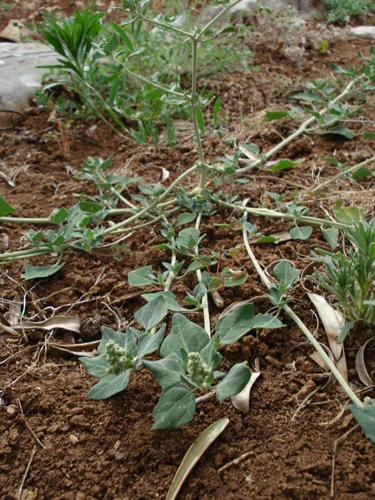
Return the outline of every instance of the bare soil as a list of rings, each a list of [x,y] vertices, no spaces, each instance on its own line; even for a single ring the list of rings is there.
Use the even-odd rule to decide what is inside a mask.
[[[326,499],[333,494],[336,499],[375,499],[375,447],[362,434],[348,412],[338,417],[347,400],[334,383],[328,384],[319,367],[310,360],[311,349],[298,329],[285,318],[286,329],[249,335],[226,351],[227,362],[259,359],[262,374],[252,390],[250,412],[243,416],[228,403],[201,403],[192,423],[174,431],[152,432],[152,410],[158,398],[159,387],[146,370],[133,377],[126,392],[104,402],[87,401],[86,394],[93,381],[74,357],[54,351],[49,344],[54,340],[72,343],[99,339],[101,325],[117,326],[116,315],[126,322],[143,302],[127,284],[127,272],[147,263],[159,268],[168,255],[152,246],[161,241],[159,227],[144,229],[128,240],[118,256],[66,252],[64,269],[52,277],[32,283],[22,280],[22,261],[0,269],[0,322],[8,324],[10,311],[21,311],[25,319],[41,320],[60,313],[78,316],[82,323],[80,336],[54,331],[52,336],[41,330],[27,331],[18,339],[3,331],[0,335],[0,382],[2,390],[0,413],[0,497],[4,499],[151,499],[164,497],[178,466],[190,444],[209,424],[226,415],[231,420],[226,430],[204,455],[183,488],[181,499],[249,498],[272,499]],[[93,194],[93,186],[73,176],[87,156],[113,156],[113,172],[140,177],[151,184],[160,180],[160,166],[168,170],[172,180],[197,160],[193,144],[187,139],[174,149],[161,146],[145,147],[119,138],[102,123],[66,122],[69,152],[55,123],[48,121],[49,113],[33,107],[14,129],[2,130],[0,148],[0,192],[17,210],[18,216],[47,216],[53,208],[73,205],[82,194]],[[241,142],[250,139],[266,150],[288,133],[288,125],[278,123],[264,126],[259,133],[254,125],[265,109],[281,109],[302,82],[330,74],[331,62],[347,66],[359,65],[359,53],[368,54],[369,40],[336,41],[329,55],[307,54],[305,67],[299,68],[265,47],[257,49],[253,62],[261,68],[251,81],[244,74],[220,75],[203,83],[221,93],[224,107],[230,115],[224,134]],[[282,152],[282,157],[305,160],[295,169],[278,174],[248,173],[246,184],[234,184],[231,179],[222,189],[249,199],[254,206],[270,203],[266,192],[288,193],[331,176],[338,171],[322,159],[335,153],[340,162],[356,163],[373,151],[373,143],[359,136],[352,142],[331,137],[311,136],[299,139]],[[235,214],[221,208],[214,216],[203,221],[203,252],[218,251],[223,264],[249,272],[247,284],[223,292],[225,307],[233,302],[263,296],[265,292],[243,249],[240,232],[217,227],[213,223],[234,220]],[[255,245],[255,253],[265,267],[282,258],[290,259],[305,275],[295,294],[295,309],[323,343],[327,342],[305,290],[317,291],[311,279],[310,253],[316,246],[327,247],[316,229],[308,242],[287,242],[276,245]],[[329,186],[320,199],[308,201],[311,213],[322,215],[321,207],[330,207],[335,199],[355,200],[369,216],[373,215],[374,178],[357,183],[346,180]],[[25,226],[0,225],[0,241],[6,251],[22,249]],[[350,381],[358,389],[363,388],[354,367],[355,354],[364,341],[360,330],[349,337],[346,347]],[[209,158],[214,159],[231,150],[225,141],[209,135],[204,141]],[[252,220],[266,233],[288,230],[289,224],[263,219]],[[372,342],[365,353],[369,373],[375,372],[375,346]],[[360,114],[374,123],[375,107],[372,96]],[[6,14],[10,19],[25,13],[23,2]],[[261,298],[257,300],[258,311],[267,311],[269,304]],[[193,284],[186,282],[173,288],[178,295]],[[214,322],[221,310],[210,302]],[[307,401],[308,386],[319,390]],[[194,186],[195,177],[187,179],[185,187]],[[18,492],[26,471],[22,496]],[[60,2],[67,12],[71,2]],[[239,463],[229,463],[247,453]],[[15,187],[10,186],[6,179],[13,179]],[[46,257],[32,262],[46,263]]]

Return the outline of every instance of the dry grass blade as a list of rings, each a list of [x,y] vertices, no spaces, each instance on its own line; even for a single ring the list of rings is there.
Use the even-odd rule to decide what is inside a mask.
[[[225,429],[229,423],[229,419],[226,417],[215,422],[202,432],[202,433],[193,443],[188,450],[183,459],[174,477],[166,497],[166,500],[174,500],[177,496],[185,480],[195,465],[207,449]]]
[[[95,354],[94,350],[97,348],[100,342],[99,340],[95,341],[77,344],[62,343],[54,342],[49,343],[48,347],[58,351],[80,357],[93,357]]]
[[[76,333],[80,333],[80,320],[78,317],[66,316],[59,316],[57,315],[53,317],[43,321],[36,322],[30,321],[26,321],[16,324],[12,325],[12,329],[41,329],[49,331],[57,328],[72,331]]]
[[[357,373],[359,378],[363,384],[367,387],[371,387],[374,383],[367,370],[365,362],[365,350],[368,344],[375,339],[370,338],[361,346],[357,353],[356,358],[355,364]]]
[[[347,372],[347,366],[344,348],[342,343],[338,342],[338,338],[340,334],[341,330],[345,323],[344,317],[340,312],[336,310],[320,295],[312,293],[307,294],[315,307],[322,322],[328,338],[329,345],[337,367],[346,381],[348,379]]]
[[[238,410],[244,413],[248,413],[250,406],[250,393],[253,386],[256,381],[261,374],[261,372],[252,372],[251,376],[248,382],[242,391],[238,394],[232,397],[231,400],[234,407]]]

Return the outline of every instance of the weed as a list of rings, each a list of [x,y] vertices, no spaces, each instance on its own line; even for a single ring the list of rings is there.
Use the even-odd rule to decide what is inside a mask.
[[[364,221],[358,222],[344,233],[346,238],[350,241],[351,247],[345,252],[325,252],[319,259],[323,265],[323,271],[317,273],[318,280],[321,286],[334,296],[347,319],[354,322],[361,321],[368,325],[375,326],[375,320],[375,219],[368,222]]]
[[[351,17],[358,16],[365,13],[370,12],[375,9],[374,4],[372,0],[323,0],[328,10],[328,14],[327,19],[329,23],[341,22],[339,23],[347,22]]]

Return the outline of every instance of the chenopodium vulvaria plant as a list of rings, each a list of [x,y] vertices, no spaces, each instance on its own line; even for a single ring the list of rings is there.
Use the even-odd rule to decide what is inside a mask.
[[[142,325],[143,331],[130,327],[123,332],[116,332],[107,327],[102,327],[102,336],[97,356],[80,358],[87,371],[99,380],[90,390],[88,395],[90,399],[101,400],[117,394],[127,387],[131,373],[143,367],[151,371],[158,381],[162,389],[159,401],[153,411],[154,429],[176,428],[191,421],[196,409],[196,394],[205,391],[214,391],[219,402],[224,401],[241,392],[250,379],[251,371],[246,362],[234,364],[228,372],[220,370],[223,360],[220,348],[238,341],[244,335],[257,328],[280,328],[284,324],[271,314],[255,314],[253,303],[238,306],[218,320],[214,334],[210,339],[204,329],[179,312],[172,315],[172,324],[169,334],[165,337],[165,324],[159,324],[160,319],[169,308],[174,310],[176,303],[170,301],[170,293],[160,292],[136,313],[137,322]],[[144,359],[157,351],[160,351],[160,359]]]

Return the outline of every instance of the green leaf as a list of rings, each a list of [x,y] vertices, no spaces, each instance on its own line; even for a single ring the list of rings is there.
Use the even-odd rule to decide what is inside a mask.
[[[165,357],[174,352],[179,354],[182,347],[188,352],[200,352],[209,341],[208,335],[202,327],[191,321],[182,314],[174,314],[172,320],[172,327],[170,332],[163,342],[160,352],[162,357]]]
[[[234,365],[225,377],[216,387],[216,396],[218,401],[223,401],[241,392],[248,382],[251,376],[251,371],[245,362],[243,363],[239,363]]]
[[[30,264],[25,264],[24,268],[24,272],[22,276],[25,280],[28,280],[40,278],[45,278],[50,276],[54,274],[64,267],[64,263],[56,263],[50,266],[34,266]]]
[[[357,135],[355,132],[348,128],[341,125],[335,125],[327,130],[327,131],[322,133],[322,135],[338,135],[350,140],[351,139],[355,138]]]
[[[151,354],[159,349],[165,335],[165,325],[163,325],[155,334],[151,334],[146,332],[140,335],[138,342],[138,356],[140,359],[149,354]]]
[[[200,133],[201,134],[203,135],[205,131],[205,126],[203,113],[199,107],[198,106],[195,110],[195,113],[196,119]]]
[[[163,391],[157,404],[153,411],[154,423],[153,429],[169,429],[178,427],[191,421],[195,412],[195,397],[191,390],[185,385],[179,384],[168,388]]]
[[[143,365],[154,374],[162,388],[165,389],[173,385],[180,383],[181,379],[181,375],[184,373],[184,369],[182,365],[182,361],[177,353],[171,353],[166,357],[162,359],[155,361],[143,360]]]
[[[156,279],[154,275],[153,270],[151,266],[144,266],[128,273],[128,285],[135,287],[142,287],[150,285],[155,283]]]
[[[266,111],[265,117],[267,121],[271,121],[278,120],[285,117],[289,116],[289,112],[285,111],[268,111],[267,113]]]
[[[311,235],[314,229],[310,226],[297,226],[292,228],[289,232],[290,235],[292,239],[297,240],[308,240]]]
[[[258,313],[251,321],[252,329],[276,329],[281,328],[285,326],[278,318],[273,315],[269,313]]]
[[[103,209],[103,206],[97,203],[90,201],[81,201],[79,204],[79,208],[83,211],[88,213],[93,214]]]
[[[274,276],[276,277],[279,282],[289,287],[297,280],[301,272],[293,266],[290,262],[285,260],[281,260],[273,269]]]
[[[106,370],[108,366],[105,354],[101,354],[101,355],[93,357],[80,357],[79,360],[85,368],[88,373],[96,378],[101,379],[99,378],[104,378],[107,374]]]
[[[252,321],[254,317],[254,305],[251,303],[236,307],[233,311],[226,315],[217,322],[216,329],[216,333],[219,337],[222,344],[231,344],[237,341],[252,329]]]
[[[189,448],[182,461],[174,477],[166,497],[166,500],[175,500],[185,480],[195,465],[211,444],[223,431],[227,426],[230,420],[226,417],[215,422],[205,429],[199,437],[193,443]]]
[[[341,329],[339,335],[336,342],[343,343],[346,337],[355,325],[356,323],[356,321],[350,321],[346,323],[345,323],[343,327]]]
[[[334,209],[335,215],[338,221],[347,224],[351,224],[359,222],[364,219],[363,213],[359,208],[354,206],[348,207],[344,207],[342,202],[340,199],[335,205]]]
[[[375,132],[367,131],[363,133],[363,137],[368,140],[375,141]]]
[[[330,246],[333,250],[334,249],[338,246],[338,242],[339,230],[336,228],[331,227],[329,228],[322,227],[321,230],[324,238]]]
[[[196,216],[196,214],[188,212],[187,212],[179,215],[176,220],[176,226],[178,226],[188,224],[195,220]]]
[[[358,180],[370,177],[372,177],[373,174],[371,170],[366,167],[361,167],[355,171],[352,175],[352,177],[354,180]]]
[[[168,291],[163,291],[159,292],[154,292],[143,294],[142,295],[143,298],[148,302],[150,302],[154,300],[154,299],[158,297],[162,297],[164,298],[167,305],[169,311],[175,312],[179,312],[187,310],[186,309],[179,305],[174,294],[172,292]]]
[[[120,392],[126,388],[129,382],[129,378],[130,370],[126,370],[117,375],[108,375],[103,378],[89,390],[88,394],[88,398],[94,400],[100,400],[108,398]]]
[[[375,444],[375,400],[371,399],[369,404],[368,402],[364,408],[362,408],[354,404],[348,405],[351,411],[358,423],[361,427],[365,435]]]
[[[127,328],[125,332],[118,332],[108,327],[104,326],[101,329],[102,333],[102,337],[98,349],[98,353],[104,353],[106,344],[111,340],[118,344],[120,347],[124,348],[127,352],[133,356],[136,356],[138,352],[137,343],[137,338],[139,334],[139,331],[133,328]]]
[[[50,222],[53,224],[60,224],[66,220],[67,220],[69,216],[69,212],[64,208],[59,208],[61,209],[56,209],[52,211],[49,217]]]
[[[6,216],[10,214],[11,213],[16,211],[16,209],[11,206],[1,195],[0,198],[0,217]]]
[[[219,126],[219,115],[221,108],[222,101],[220,95],[215,101],[213,108],[213,118],[214,126],[217,127]]]
[[[168,308],[166,300],[163,296],[159,296],[139,309],[134,315],[135,320],[143,326],[146,330],[158,325],[165,317],[168,312]]]
[[[272,172],[278,172],[291,169],[291,168],[295,166],[297,162],[292,160],[286,159],[281,159],[275,163],[268,169]]]

